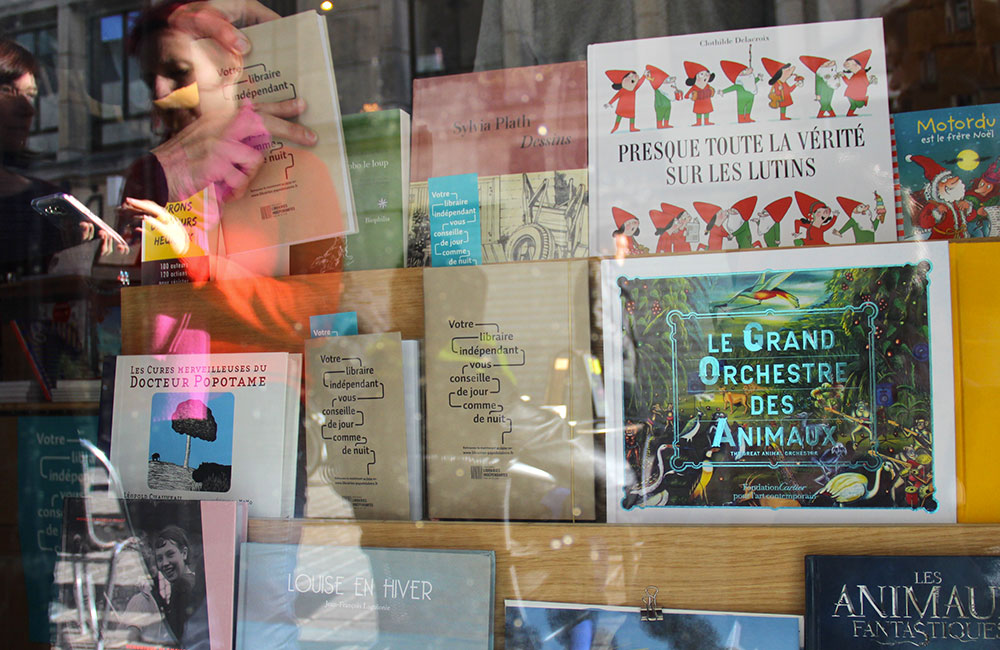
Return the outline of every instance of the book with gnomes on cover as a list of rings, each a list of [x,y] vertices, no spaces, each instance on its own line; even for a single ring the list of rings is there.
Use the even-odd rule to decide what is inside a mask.
[[[596,44],[588,46],[588,91],[591,249],[594,254],[626,256],[687,251],[806,246],[896,240],[892,219],[885,223],[894,196],[885,59],[881,19],[870,19],[760,28]]]

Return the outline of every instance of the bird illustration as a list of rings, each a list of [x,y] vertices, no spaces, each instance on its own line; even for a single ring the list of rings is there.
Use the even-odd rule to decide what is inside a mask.
[[[697,410],[693,416],[686,422],[681,432],[681,438],[688,442],[690,442],[698,433],[701,427],[701,418],[703,414],[702,410]]]
[[[795,272],[793,271],[783,273],[773,274],[764,271],[754,284],[738,292],[726,300],[714,303],[711,308],[713,312],[730,312],[757,307],[768,301],[779,299],[786,301],[796,309],[801,305],[797,296],[785,290],[781,289],[779,285]]]
[[[652,506],[666,505],[669,500],[669,494],[665,480],[666,475],[676,474],[674,470],[665,471],[663,453],[672,446],[660,443],[654,456],[644,471],[645,480],[629,489],[627,494],[622,503],[623,509],[629,509],[637,505]]]
[[[878,493],[880,485],[881,474],[885,468],[884,464],[877,470],[874,484],[869,491],[868,486],[868,478],[863,474],[852,472],[845,472],[837,474],[821,489],[814,496],[827,493],[840,505],[857,501],[870,499]]]
[[[713,455],[721,450],[716,447],[714,447],[705,452],[705,459],[702,463],[702,470],[701,474],[691,489],[691,496],[692,500],[703,500],[706,505],[708,505],[707,492],[707,488],[711,481],[714,471],[714,464],[712,460]]]

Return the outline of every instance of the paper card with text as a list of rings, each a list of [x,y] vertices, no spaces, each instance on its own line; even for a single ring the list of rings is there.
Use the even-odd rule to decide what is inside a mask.
[[[482,263],[481,235],[477,174],[461,174],[453,176],[428,178],[430,237],[432,266],[459,266],[478,265]]]
[[[588,72],[591,250],[600,255],[619,255],[888,241],[897,238],[892,217],[893,185],[886,68],[881,19],[870,19],[676,36],[589,45]]]

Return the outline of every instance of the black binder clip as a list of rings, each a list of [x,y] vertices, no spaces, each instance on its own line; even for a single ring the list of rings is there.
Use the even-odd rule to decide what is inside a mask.
[[[663,617],[662,610],[657,607],[656,596],[658,592],[658,588],[652,585],[646,587],[645,594],[642,599],[644,606],[641,611],[641,621],[662,621]]]

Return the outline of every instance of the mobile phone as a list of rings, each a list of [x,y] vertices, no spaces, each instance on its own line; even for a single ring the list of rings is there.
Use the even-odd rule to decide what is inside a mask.
[[[33,199],[31,203],[36,212],[42,215],[60,219],[74,219],[78,222],[83,221],[89,221],[98,229],[106,233],[121,247],[127,249],[128,245],[124,238],[113,228],[72,195],[65,193],[56,193]]]

